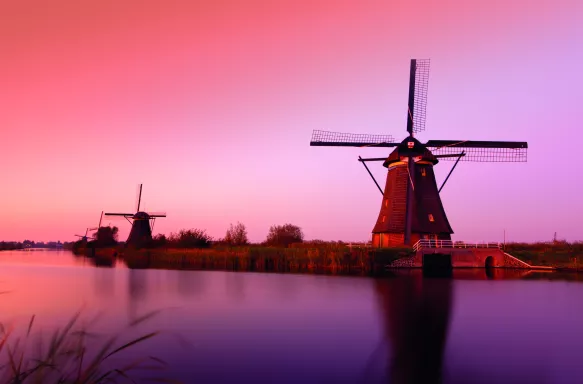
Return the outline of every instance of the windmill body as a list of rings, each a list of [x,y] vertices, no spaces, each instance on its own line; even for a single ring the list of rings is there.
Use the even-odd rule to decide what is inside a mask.
[[[135,214],[127,213],[105,213],[106,216],[121,216],[127,219],[132,225],[130,233],[126,242],[126,245],[130,246],[139,247],[146,245],[152,240],[152,230],[156,218],[162,217],[166,217],[166,213],[151,213],[140,211],[142,189],[142,185],[140,183],[139,190],[139,195],[137,203],[136,212]]]
[[[137,212],[132,218],[133,222],[131,230],[127,240],[127,244],[143,244],[152,239],[152,233],[150,223],[151,218],[148,213],[144,212]]]
[[[407,138],[390,154],[383,164],[388,169],[381,207],[377,221],[372,231],[372,242],[374,247],[386,247],[403,245],[405,241],[407,214],[407,197],[409,185],[414,185],[412,192],[413,196],[411,210],[411,239],[413,243],[423,238],[432,239],[450,240],[453,232],[446,215],[438,190],[433,167],[439,161],[424,145],[414,138]],[[415,164],[411,183],[409,179],[409,161],[410,157]]]
[[[395,143],[392,135],[380,135],[341,133],[316,130],[312,135],[310,146],[371,147],[395,148],[386,158],[359,158],[383,196],[381,206],[376,223],[372,231],[372,244],[376,247],[387,247],[411,245],[421,239],[442,240],[450,240],[453,233],[440,197],[441,190],[460,161],[495,162],[526,162],[528,144],[524,142],[495,141],[447,140],[430,140],[424,143],[420,142],[414,135],[425,130],[425,125],[429,69],[429,60],[416,60],[411,60],[407,116],[407,136],[401,143]],[[386,183],[383,191],[365,163],[370,161],[382,161],[387,170]],[[440,160],[456,161],[443,183],[438,189],[433,168]]]

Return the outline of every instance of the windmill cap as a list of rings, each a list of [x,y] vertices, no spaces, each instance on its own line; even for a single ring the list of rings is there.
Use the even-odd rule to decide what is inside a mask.
[[[149,214],[145,212],[137,212],[133,217],[134,220],[149,220],[150,218]]]
[[[413,137],[407,137],[398,145],[384,162],[382,166],[387,167],[396,162],[402,161],[402,158],[410,156],[416,157],[420,156],[422,161],[426,161],[430,162],[434,165],[438,163],[438,159],[428,150],[426,146]]]

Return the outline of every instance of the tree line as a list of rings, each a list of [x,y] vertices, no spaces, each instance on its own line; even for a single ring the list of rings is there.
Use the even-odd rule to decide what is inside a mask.
[[[207,248],[213,246],[242,246],[251,245],[248,236],[247,227],[238,221],[236,224],[231,224],[227,230],[224,237],[216,239],[209,235],[206,230],[196,229],[183,229],[176,233],[171,233],[167,236],[164,234],[159,234],[153,237],[150,243],[144,245],[144,247],[156,248],[161,247],[184,248]],[[257,245],[270,246],[289,247],[291,244],[304,243],[304,235],[302,229],[298,226],[287,223],[282,225],[274,225],[270,227],[265,240]],[[100,227],[90,242],[91,246],[100,247],[108,247],[118,244],[118,227]],[[69,247],[74,245],[79,246],[84,242],[80,240],[74,243],[67,243],[66,246]]]
[[[52,249],[61,248],[64,244],[59,241],[55,242],[54,241],[48,242],[36,242],[29,240],[24,240],[23,242],[5,241],[0,241],[0,250],[13,250],[29,248],[43,248]]]

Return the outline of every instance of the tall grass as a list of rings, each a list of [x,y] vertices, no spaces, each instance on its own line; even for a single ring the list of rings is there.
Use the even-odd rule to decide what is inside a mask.
[[[132,347],[156,336],[159,332],[151,332],[121,343],[118,335],[107,338],[103,344],[97,348],[89,348],[90,344],[94,346],[97,340],[104,340],[97,335],[92,333],[85,326],[77,328],[81,313],[77,312],[68,322],[65,326],[53,332],[47,344],[42,334],[34,341],[32,332],[36,316],[32,316],[23,336],[16,336],[14,332],[15,328],[0,324],[0,358],[3,364],[0,368],[0,382],[8,384],[46,384],[91,384],[104,383],[135,382],[131,376],[133,372],[139,369],[159,370],[165,368],[166,362],[151,356],[138,359],[122,367],[109,369],[105,368],[111,359]],[[155,314],[150,313],[132,322],[129,327],[134,327],[151,317]],[[152,380],[168,382],[174,382],[160,376]]]
[[[411,255],[411,248],[393,249],[351,248],[343,245],[308,246],[302,246],[286,248],[276,247],[249,246],[243,247],[214,247],[207,249],[177,249],[169,248],[136,250],[132,249],[120,250],[120,256],[130,268],[202,269],[219,270],[275,272],[314,273],[349,274],[369,274],[383,270],[385,265],[401,257]]]
[[[574,242],[570,243],[565,241],[555,241],[553,242],[523,243],[509,243],[505,244],[505,251],[518,258],[530,264],[546,266],[552,266],[562,268],[575,268],[580,269],[583,262],[583,242]]]

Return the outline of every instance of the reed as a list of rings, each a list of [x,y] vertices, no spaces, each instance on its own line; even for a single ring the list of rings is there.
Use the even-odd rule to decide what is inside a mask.
[[[198,269],[244,271],[310,273],[351,274],[369,274],[383,270],[385,265],[401,257],[412,255],[410,249],[392,249],[352,248],[342,245],[306,246],[284,248],[256,246],[232,247],[214,247],[206,249],[181,249],[169,248],[147,249],[124,249],[119,251],[119,255],[130,268]]]
[[[125,366],[111,369],[104,368],[110,360],[126,350],[155,337],[159,332],[151,332],[125,342],[119,342],[120,337],[115,335],[105,340],[101,347],[94,349],[89,347],[95,345],[96,336],[85,327],[77,327],[81,313],[77,312],[64,327],[58,329],[52,334],[48,343],[40,336],[35,342],[32,337],[32,331],[36,317],[32,315],[24,336],[15,336],[15,328],[0,324],[0,358],[4,364],[0,366],[0,378],[2,383],[11,384],[43,384],[48,383],[77,384],[87,384],[129,382],[136,382],[131,378],[132,373],[138,369],[146,369],[159,370],[167,366],[165,362],[154,357],[148,357],[135,360]],[[156,314],[150,313],[131,323],[129,327],[134,327]],[[176,382],[165,378],[161,377],[157,379],[166,382]]]
[[[583,242],[552,241],[554,242],[520,243],[509,243],[505,244],[505,251],[514,256],[530,264],[534,265],[549,266],[567,269],[581,269],[581,263],[583,263]]]

